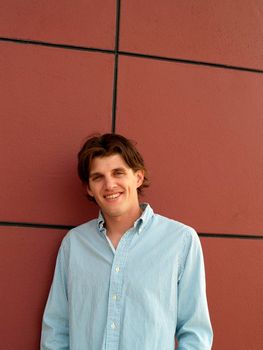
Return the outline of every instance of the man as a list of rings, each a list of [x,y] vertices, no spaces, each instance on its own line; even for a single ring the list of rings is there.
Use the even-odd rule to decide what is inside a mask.
[[[105,134],[87,140],[78,155],[78,172],[89,197],[99,205],[100,211],[98,219],[92,220],[73,229],[65,237],[60,248],[53,281],[43,318],[41,350],[171,350],[175,348],[175,337],[178,342],[178,350],[211,350],[212,332],[206,299],[204,265],[200,243],[196,232],[191,228],[179,222],[155,214],[149,204],[139,204],[139,195],[148,184],[147,172],[142,158],[131,141],[118,134]]]

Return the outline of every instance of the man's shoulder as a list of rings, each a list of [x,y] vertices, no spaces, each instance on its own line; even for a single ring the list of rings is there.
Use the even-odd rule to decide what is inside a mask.
[[[97,231],[97,219],[93,219],[79,225],[75,227],[74,227],[68,231],[63,240],[63,243],[66,244],[73,240],[77,240],[81,238],[87,237],[93,234]]]
[[[88,229],[96,229],[98,221],[98,220],[99,219],[95,218],[93,219],[92,219],[77,226],[71,229],[69,232],[75,233],[80,232],[86,231]]]
[[[195,231],[192,227],[182,222],[172,218],[156,213],[155,213],[154,217],[155,223],[155,225],[160,226],[171,227],[169,228],[175,229],[181,231],[181,230],[186,231]]]
[[[176,237],[185,240],[193,241],[192,240],[198,239],[198,235],[195,229],[191,226],[175,219],[156,213],[155,212],[153,223],[155,230],[162,234],[166,237],[170,236],[172,240]]]
[[[152,237],[152,239],[155,244],[161,252],[166,251],[167,254],[171,253],[179,256],[181,260],[179,261],[184,261],[184,258],[191,247],[199,245],[199,238],[197,233],[194,228],[182,222],[166,216],[159,214],[155,213],[153,217],[152,224],[148,226],[148,230],[149,234],[148,237]]]

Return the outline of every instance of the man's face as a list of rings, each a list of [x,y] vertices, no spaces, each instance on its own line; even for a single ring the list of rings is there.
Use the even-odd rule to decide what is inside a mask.
[[[101,209],[106,219],[112,217],[118,217],[127,215],[131,215],[137,211],[138,211],[139,207],[137,188],[141,186],[144,178],[144,172],[141,170],[135,172],[130,168],[119,154],[114,154],[114,155],[103,157],[97,157],[92,160],[90,170],[89,184],[87,188],[88,194],[94,198]]]

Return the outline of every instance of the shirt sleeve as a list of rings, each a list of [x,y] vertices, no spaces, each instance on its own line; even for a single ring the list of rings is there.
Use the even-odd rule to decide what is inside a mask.
[[[184,255],[182,261],[183,266],[182,271],[179,277],[178,288],[178,309],[177,322],[176,337],[178,341],[178,350],[211,350],[212,344],[213,334],[209,314],[206,295],[206,289],[204,263],[202,250],[199,238],[196,232],[192,228],[186,233],[185,240],[185,244]]]
[[[67,250],[63,242],[58,253],[53,281],[49,294],[43,317],[40,347],[41,350],[69,350],[69,325],[68,308],[67,275],[68,267]]]

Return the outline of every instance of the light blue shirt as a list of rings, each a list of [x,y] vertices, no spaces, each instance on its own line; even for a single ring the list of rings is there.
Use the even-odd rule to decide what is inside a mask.
[[[203,257],[199,239],[194,229],[176,221],[155,214],[149,205],[144,205],[145,209],[142,215],[122,237],[116,250],[107,238],[102,214],[98,219],[90,221],[71,230],[64,238],[59,251],[52,285],[43,318],[41,342],[41,350],[175,350],[175,335],[178,340],[180,350],[210,350],[212,342],[212,330],[207,306]]]

